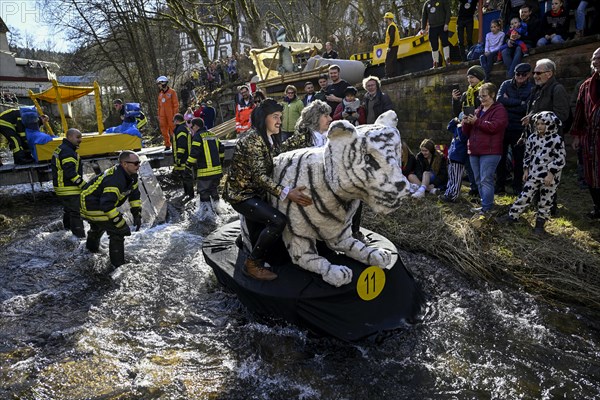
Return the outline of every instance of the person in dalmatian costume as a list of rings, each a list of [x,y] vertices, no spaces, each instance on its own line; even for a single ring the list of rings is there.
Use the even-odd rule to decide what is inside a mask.
[[[524,184],[523,189],[519,196],[510,209],[507,220],[511,222],[516,222],[527,206],[532,203],[535,194],[539,191],[539,199],[534,232],[538,234],[544,233],[544,224],[549,219],[554,195],[559,185],[562,170],[566,162],[566,153],[563,139],[558,132],[562,124],[559,118],[553,112],[544,111],[536,114],[532,117],[535,125],[535,131],[527,137],[524,161],[524,172],[523,176]]]

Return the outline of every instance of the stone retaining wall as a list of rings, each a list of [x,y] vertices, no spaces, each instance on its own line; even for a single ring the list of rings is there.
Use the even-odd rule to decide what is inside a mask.
[[[467,88],[466,71],[473,65],[479,65],[479,62],[472,61],[468,63],[455,64],[445,68],[417,72],[386,80],[382,84],[382,90],[390,96],[395,105],[399,120],[399,128],[403,138],[408,142],[411,149],[416,150],[419,144],[423,138],[432,138],[436,143],[449,144],[451,135],[446,131],[447,122],[452,118],[451,103],[451,86],[457,82],[463,92]],[[527,62],[534,66],[536,61],[543,58],[551,58],[557,65],[557,78],[565,87],[570,94],[579,81],[589,76],[591,53],[600,46],[600,34],[576,40],[572,40],[560,45],[554,45],[532,50],[530,56],[524,58],[522,62]],[[503,64],[494,65],[491,76],[491,81],[499,86],[506,78],[506,70]]]

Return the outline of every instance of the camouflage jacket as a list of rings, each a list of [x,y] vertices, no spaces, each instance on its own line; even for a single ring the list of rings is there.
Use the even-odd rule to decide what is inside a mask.
[[[257,132],[252,127],[244,137],[239,139],[234,152],[230,169],[225,185],[224,198],[229,202],[233,204],[239,203],[255,196],[265,200],[267,192],[278,197],[284,187],[275,183],[272,178],[273,168],[273,156],[272,152]]]

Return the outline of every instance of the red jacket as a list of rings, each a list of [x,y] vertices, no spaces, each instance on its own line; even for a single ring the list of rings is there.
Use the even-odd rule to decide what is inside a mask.
[[[235,107],[235,113],[236,131],[238,134],[247,131],[251,126],[251,114],[254,108],[253,103],[251,103],[247,106],[243,106],[238,103]]]
[[[483,112],[481,106],[475,110],[475,115],[478,117],[474,124],[466,124],[462,125],[463,133],[469,137],[468,144],[468,151],[470,155],[480,156],[481,155],[503,155],[503,141],[505,129],[508,125],[508,113],[501,103],[495,102],[487,111]]]
[[[349,121],[355,125],[361,125],[366,123],[366,114],[365,110],[362,106],[358,106],[357,112],[358,116],[354,119],[352,120],[348,119]],[[340,120],[344,119],[342,115],[344,111],[344,107],[343,102],[339,103],[335,110],[333,117],[333,120]]]

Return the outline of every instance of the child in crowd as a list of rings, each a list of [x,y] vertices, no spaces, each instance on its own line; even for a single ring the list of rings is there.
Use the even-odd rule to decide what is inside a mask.
[[[446,160],[443,154],[435,149],[435,143],[430,139],[424,139],[420,145],[420,153],[416,156],[417,164],[415,171],[415,175],[420,181],[420,186],[415,193],[411,194],[413,198],[420,198],[424,196],[426,191],[433,194],[444,188],[447,182],[447,165]]]
[[[560,120],[553,112],[545,111],[533,115],[532,119],[536,130],[527,138],[524,162],[524,172],[523,176],[524,184],[523,189],[516,201],[511,207],[508,214],[503,219],[510,222],[516,222],[527,206],[531,204],[535,195],[539,192],[538,207],[534,232],[543,235],[545,222],[549,219],[555,193],[559,184],[562,170],[566,162],[566,153],[563,139],[558,132],[562,124]]]
[[[538,40],[537,45],[539,47],[551,44],[563,43],[567,37],[569,30],[569,13],[564,9],[562,0],[552,0],[551,9],[545,13],[542,19],[541,29],[543,36]]]
[[[507,42],[511,41],[513,46],[517,45],[521,48],[523,55],[528,55],[528,48],[525,42],[521,38],[527,37],[527,24],[521,21],[520,17],[515,17],[511,19],[510,28],[508,31],[506,36],[508,37]],[[498,50],[498,61],[502,61],[502,57],[501,54],[504,49],[508,48],[508,43],[504,43]]]
[[[356,126],[366,123],[366,115],[364,107],[361,105],[361,101],[357,97],[357,89],[352,86],[348,86],[344,93],[344,98],[340,104],[337,107],[333,116],[333,120],[339,120],[344,119]]]
[[[445,193],[438,198],[445,202],[455,202],[459,196],[462,182],[462,178],[465,168],[465,163],[468,159],[468,150],[467,146],[468,138],[462,132],[462,128],[460,122],[462,119],[462,114],[457,118],[453,118],[449,123],[447,129],[451,132],[453,137],[448,152],[448,164],[447,168],[448,174],[448,179]]]
[[[503,44],[505,36],[501,29],[501,22],[496,19],[491,21],[490,29],[491,31],[486,34],[484,54],[480,56],[480,64],[483,68],[485,72],[485,80],[489,82],[489,75],[493,64],[497,59],[499,50]]]

